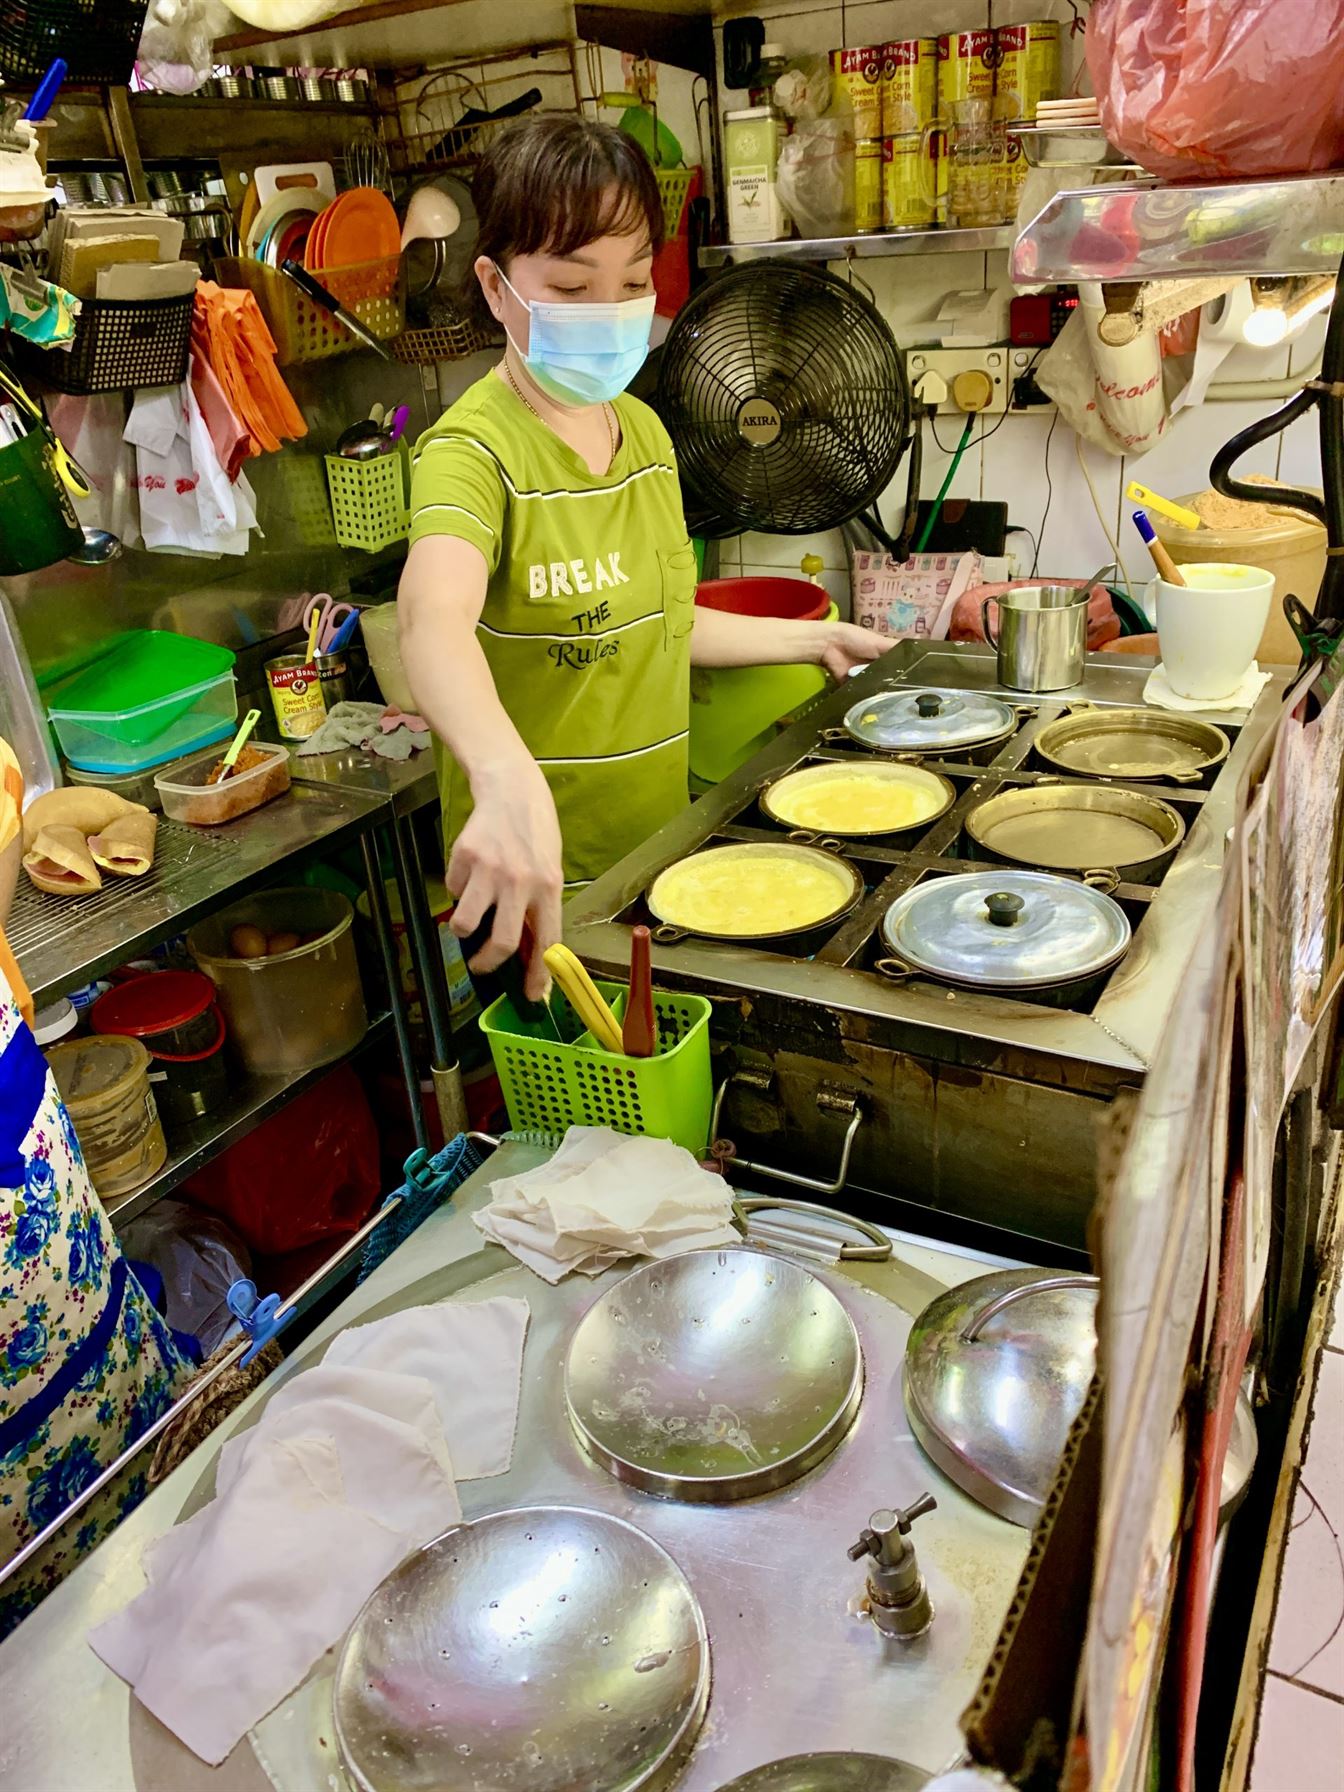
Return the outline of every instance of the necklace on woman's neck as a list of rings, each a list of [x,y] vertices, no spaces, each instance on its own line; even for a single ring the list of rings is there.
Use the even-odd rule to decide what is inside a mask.
[[[531,413],[548,428],[555,428],[542,415],[526,395],[517,381],[505,357],[500,363],[505,379],[515,394]],[[608,427],[610,446],[610,462],[614,463],[617,451],[617,428],[613,406],[608,402],[603,402],[602,409]]]

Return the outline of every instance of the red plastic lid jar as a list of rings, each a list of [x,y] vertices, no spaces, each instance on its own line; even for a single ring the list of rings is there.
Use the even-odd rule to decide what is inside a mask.
[[[223,1024],[216,1005],[216,988],[209,978],[198,972],[166,971],[141,975],[110,990],[94,1004],[89,1018],[94,1032],[139,1038],[155,1057],[166,1059],[193,1059],[212,1053],[223,1041]]]

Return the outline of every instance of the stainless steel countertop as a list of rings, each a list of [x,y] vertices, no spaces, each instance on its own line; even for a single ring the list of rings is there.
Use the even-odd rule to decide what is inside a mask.
[[[290,755],[292,777],[320,787],[333,788],[390,802],[399,817],[438,801],[438,790],[432,749],[415,752],[407,761],[395,761],[354,750],[301,757],[295,750]]]
[[[248,1422],[283,1379],[316,1360],[333,1334],[354,1322],[469,1287],[472,1295],[524,1292],[533,1307],[514,1465],[506,1476],[462,1485],[466,1516],[542,1498],[597,1506],[644,1527],[684,1565],[704,1605],[714,1652],[714,1685],[705,1731],[677,1792],[708,1792],[747,1767],[805,1748],[863,1748],[900,1756],[933,1771],[958,1747],[957,1720],[989,1655],[1026,1551],[1028,1535],[971,1504],[928,1463],[910,1437],[901,1401],[900,1363],[909,1321],[940,1288],[980,1272],[991,1259],[939,1250],[899,1235],[893,1262],[822,1273],[842,1296],[861,1331],[867,1367],[866,1400],[853,1431],[827,1463],[776,1495],[731,1507],[684,1506],[649,1498],[619,1484],[583,1457],[565,1424],[558,1393],[565,1341],[576,1317],[619,1270],[593,1283],[578,1277],[551,1290],[492,1245],[483,1251],[468,1214],[485,1201],[492,1176],[539,1161],[542,1154],[508,1146],[509,1156],[479,1172],[393,1256],[245,1404],[224,1431]],[[87,1646],[86,1631],[124,1606],[142,1588],[141,1554],[211,1486],[222,1431],[206,1441],[0,1648],[0,1787],[25,1792],[270,1792],[270,1784],[246,1739],[219,1769],[208,1769],[151,1719]],[[940,1510],[919,1522],[915,1538],[938,1612],[930,1636],[913,1645],[886,1645],[847,1609],[864,1580],[843,1553],[877,1505],[908,1501],[927,1486],[936,1492]],[[329,1789],[334,1761],[302,1740],[323,1721],[321,1676],[263,1728],[313,1766],[313,1788]]]
[[[331,789],[296,782],[284,797],[221,827],[207,830],[160,819],[154,867],[143,879],[107,879],[101,892],[71,898],[42,893],[22,876],[5,932],[38,1006],[88,982],[103,971],[181,931],[197,918],[272,874],[279,862],[317,846],[339,847],[376,822],[388,796],[344,787]]]

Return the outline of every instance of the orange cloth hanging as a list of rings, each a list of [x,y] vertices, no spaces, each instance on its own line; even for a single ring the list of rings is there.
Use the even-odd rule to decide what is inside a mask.
[[[17,851],[21,832],[21,820],[24,783],[22,771],[8,742],[0,737],[0,856],[11,849]],[[25,1021],[31,1026],[34,1019],[33,1003],[28,988],[2,930],[0,928],[0,974],[8,983],[14,999]],[[0,920],[4,919],[0,904]]]
[[[193,327],[193,347],[208,363],[249,438],[249,455],[278,450],[283,439],[296,440],[307,434],[307,426],[275,363],[276,345],[252,292],[222,287],[204,279],[197,285]]]

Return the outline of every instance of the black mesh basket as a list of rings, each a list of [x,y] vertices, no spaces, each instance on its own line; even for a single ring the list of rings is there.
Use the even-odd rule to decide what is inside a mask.
[[[0,0],[0,75],[13,84],[35,84],[54,60],[63,57],[68,65],[67,81],[125,85],[130,77],[147,8],[147,0]]]
[[[12,345],[13,356],[23,369],[60,392],[85,395],[127,388],[178,384],[185,378],[188,364],[194,293],[179,296],[153,300],[83,300],[70,350],[40,349],[16,339]]]

